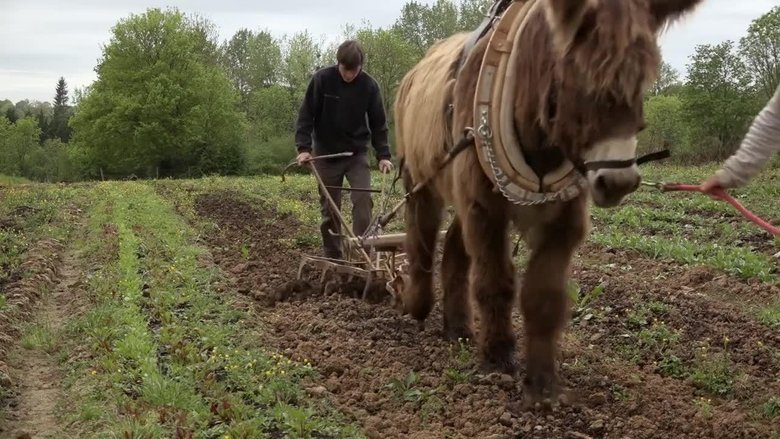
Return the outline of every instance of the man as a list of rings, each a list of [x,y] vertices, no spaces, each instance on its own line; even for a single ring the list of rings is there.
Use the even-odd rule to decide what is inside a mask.
[[[297,163],[302,165],[315,156],[351,151],[353,156],[312,161],[326,186],[341,187],[345,176],[352,188],[369,188],[371,180],[367,144],[371,141],[376,154],[380,171],[386,174],[393,169],[388,141],[388,128],[382,99],[378,84],[371,76],[362,70],[364,54],[359,42],[348,40],[339,45],[336,55],[337,64],[317,70],[311,79],[299,112],[296,129]],[[324,194],[320,188],[321,228],[324,257],[342,259],[342,254],[338,237],[331,235],[341,233]],[[360,237],[370,224],[373,205],[370,192],[351,191],[353,232]],[[338,207],[341,208],[341,189],[329,189],[328,191]]]

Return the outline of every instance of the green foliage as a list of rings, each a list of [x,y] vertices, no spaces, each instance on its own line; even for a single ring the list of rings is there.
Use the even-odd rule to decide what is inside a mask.
[[[165,11],[152,9],[122,20],[112,30],[112,39],[104,49],[103,58],[97,68],[98,78],[82,101],[70,124],[74,127],[74,140],[85,147],[91,161],[110,175],[154,175],[159,171],[160,175],[199,175],[212,172],[235,173],[243,163],[243,143],[246,126],[245,116],[237,110],[238,98],[224,72],[216,63],[216,48],[208,33],[208,24],[187,18],[175,9]]]
[[[391,118],[391,110],[398,85],[405,74],[412,67],[415,60],[414,55],[414,49],[401,35],[397,30],[389,29],[374,29],[368,26],[357,31],[356,39],[361,42],[367,54],[364,68],[378,81],[386,112]]]
[[[277,39],[267,30],[240,29],[230,38],[219,45],[212,23],[197,17],[186,17],[176,10],[150,9],[140,15],[131,15],[117,23],[97,67],[98,81],[73,92],[71,107],[64,78],[59,79],[52,104],[32,101],[0,101],[0,114],[13,124],[28,117],[35,121],[40,132],[36,140],[44,149],[12,146],[23,152],[4,156],[0,172],[45,180],[140,176],[197,176],[210,173],[254,173],[280,169],[293,153],[293,128],[301,101],[313,71],[335,62],[336,46],[342,41],[319,42],[307,30]],[[640,147],[645,150],[673,149],[672,162],[689,164],[723,160],[737,148],[751,121],[780,83],[780,7],[775,7],[752,22],[737,45],[731,41],[696,47],[685,79],[666,61],[660,67],[658,80],[647,90],[646,110],[647,128],[640,136]],[[392,107],[400,80],[437,40],[477,27],[492,4],[492,0],[438,0],[427,3],[409,0],[390,27],[345,24],[341,38],[359,39],[366,52],[365,70],[378,81],[391,128],[390,145],[394,151]],[[75,141],[56,154],[44,145],[49,138],[67,143],[75,129]],[[770,166],[780,166],[780,155]],[[10,142],[0,137],[0,146]]]
[[[740,40],[740,53],[755,76],[756,84],[763,98],[770,99],[780,84],[780,6],[775,6],[773,9],[752,22],[747,31],[747,35]]]
[[[745,64],[734,51],[733,41],[726,41],[717,45],[699,45],[692,56],[688,71],[688,79],[683,95],[683,109],[690,131],[695,155],[702,161],[723,159],[730,155],[738,145],[748,126],[760,108],[755,97],[749,72]]]
[[[251,95],[265,87],[269,87],[276,84],[280,73],[282,56],[280,43],[267,31],[255,33],[247,29],[241,29],[234,34],[232,38],[220,47],[220,60],[235,88],[241,96],[244,103],[248,102]],[[251,111],[251,105],[245,106],[245,111]]]
[[[301,387],[304,379],[316,378],[315,371],[306,358],[298,361],[270,352],[258,345],[259,334],[243,323],[251,317],[214,290],[215,283],[224,281],[217,270],[205,269],[202,263],[203,249],[193,244],[198,234],[173,209],[171,202],[156,194],[152,186],[138,183],[109,183],[93,188],[93,196],[99,201],[90,209],[86,240],[81,249],[101,268],[91,275],[85,287],[91,305],[67,328],[68,349],[85,353],[89,361],[72,364],[68,379],[73,389],[87,389],[82,392],[73,392],[73,405],[78,407],[72,427],[81,430],[77,437],[265,437],[278,434],[285,437],[362,437],[332,409],[307,399]],[[177,203],[183,201],[179,194],[171,194]]]
[[[293,102],[300,103],[302,100],[310,78],[312,74],[319,66],[319,62],[321,53],[320,49],[307,30],[296,33],[286,41],[286,46],[283,55],[283,65],[281,74],[281,78],[288,86]]]
[[[297,109],[287,89],[277,85],[261,88],[253,91],[249,99],[250,104],[248,113],[249,119],[252,123],[250,138],[252,142],[268,142],[271,138],[276,138],[285,133],[291,133],[293,129],[293,122],[297,116]],[[287,148],[292,150],[294,143],[291,141]]]
[[[54,99],[54,103],[52,119],[49,131],[46,136],[47,139],[58,139],[63,142],[68,142],[72,133],[68,123],[72,110],[68,103],[68,96],[67,85],[64,78],[60,76],[56,89],[56,93]]]
[[[416,56],[415,60],[423,56],[430,46],[437,41],[460,31],[471,31],[484,19],[484,14],[492,3],[488,0],[464,0],[457,2],[450,0],[438,0],[432,4],[425,4],[414,1],[407,2],[402,8],[400,16],[396,21],[393,28],[413,49]]]
[[[669,148],[677,160],[690,159],[692,154],[688,145],[687,126],[683,119],[683,101],[680,96],[657,94],[646,100],[645,107],[645,113],[646,129],[640,133],[638,137],[640,148],[644,151],[652,151]]]
[[[25,159],[28,152],[37,146],[41,134],[41,130],[36,121],[30,117],[26,117],[13,124],[6,118],[0,116],[0,173],[15,176],[24,176],[26,170]]]
[[[649,96],[658,96],[671,94],[671,92],[681,85],[679,79],[679,74],[669,63],[662,61],[659,71],[658,79],[653,84],[648,92]]]

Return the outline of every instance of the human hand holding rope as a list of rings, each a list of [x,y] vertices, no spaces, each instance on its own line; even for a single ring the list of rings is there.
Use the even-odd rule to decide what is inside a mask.
[[[780,227],[771,224],[746,208],[715,181],[711,179],[700,185],[685,184],[679,183],[665,183],[643,182],[644,185],[652,186],[664,191],[683,191],[700,192],[708,195],[715,199],[725,201],[734,207],[746,218],[765,230],[774,235],[780,235]]]

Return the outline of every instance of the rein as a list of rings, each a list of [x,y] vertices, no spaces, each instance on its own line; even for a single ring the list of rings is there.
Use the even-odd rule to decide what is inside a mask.
[[[780,235],[780,227],[771,224],[746,208],[725,190],[720,188],[716,188],[709,192],[702,190],[700,186],[696,185],[677,183],[642,182],[643,185],[654,187],[664,192],[675,191],[679,191],[698,192],[710,195],[714,197],[730,204],[734,207],[747,219],[756,224],[771,234],[776,235]]]
[[[634,164],[641,165],[648,162],[662,160],[670,157],[671,155],[670,150],[667,149],[645,154],[637,158],[624,160],[607,160],[582,162],[577,164],[577,169],[582,175],[586,175],[588,171],[596,171],[600,169],[614,169],[627,168],[633,166]]]

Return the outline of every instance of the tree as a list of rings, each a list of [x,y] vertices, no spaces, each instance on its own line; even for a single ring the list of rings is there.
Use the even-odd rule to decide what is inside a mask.
[[[58,82],[54,99],[53,117],[49,129],[44,131],[46,139],[52,139],[56,138],[63,142],[68,142],[71,135],[71,130],[68,125],[68,121],[71,115],[71,108],[68,104],[68,97],[67,84],[62,76]]]
[[[26,165],[26,158],[39,144],[41,132],[38,122],[35,118],[28,116],[18,120],[16,123],[11,123],[7,118],[0,118],[0,174],[16,176],[25,176],[27,168]]]
[[[684,112],[695,137],[700,143],[701,153],[713,159],[721,159],[731,153],[742,137],[746,129],[758,110],[754,92],[751,83],[751,78],[743,61],[733,51],[733,41],[726,41],[718,45],[701,45],[697,46],[688,66],[688,79],[682,96]]]
[[[251,84],[250,41],[253,36],[250,30],[243,28],[237,31],[230,40],[221,46],[221,61],[227,72],[235,88],[245,100],[252,91]]]
[[[301,102],[311,76],[314,72],[318,65],[321,54],[321,50],[307,31],[303,31],[295,34],[290,38],[286,45],[283,57],[282,79],[289,89],[291,98],[297,105]]]
[[[489,9],[494,2],[490,0],[461,0],[459,7],[459,29],[462,31],[469,31],[473,30],[484,20]]]
[[[492,2],[491,0],[462,0],[458,3],[451,0],[438,0],[430,5],[419,3],[415,0],[406,3],[402,8],[400,17],[396,21],[393,28],[408,44],[415,49],[416,58],[422,57],[432,44],[457,32],[474,30],[483,19]]]
[[[771,98],[780,83],[780,5],[776,7],[752,22],[747,31],[747,35],[740,40],[740,52],[746,63],[754,73],[758,88],[766,99]]]
[[[374,77],[379,85],[386,113],[390,116],[395,93],[402,78],[415,62],[415,49],[394,30],[376,29],[367,27],[358,31],[356,37],[363,47],[366,55],[365,70]]]
[[[110,173],[121,175],[133,173],[140,175],[154,175],[158,169],[164,175],[194,175],[211,172],[233,173],[242,165],[243,140],[246,128],[245,117],[237,110],[239,99],[224,71],[217,63],[214,41],[207,23],[187,18],[176,9],[168,10],[150,9],[140,15],[132,14],[112,27],[112,37],[96,69],[98,77],[80,103],[71,123],[74,129],[74,141],[86,150],[90,161]]]
[[[249,47],[250,51],[250,65],[252,74],[251,77],[253,89],[257,89],[263,87],[270,87],[276,83],[280,73],[282,65],[282,53],[279,41],[274,38],[268,31],[263,31],[254,35]]]
[[[683,103],[680,96],[656,95],[650,97],[645,104],[645,113],[646,129],[639,134],[638,140],[643,151],[651,151],[669,148],[673,151],[673,155],[678,158],[683,157],[690,158],[692,154],[686,142],[687,138],[687,127],[684,120]]]
[[[659,77],[653,84],[648,92],[650,96],[668,95],[673,90],[680,85],[678,72],[671,65],[664,61],[662,61],[659,72]]]

